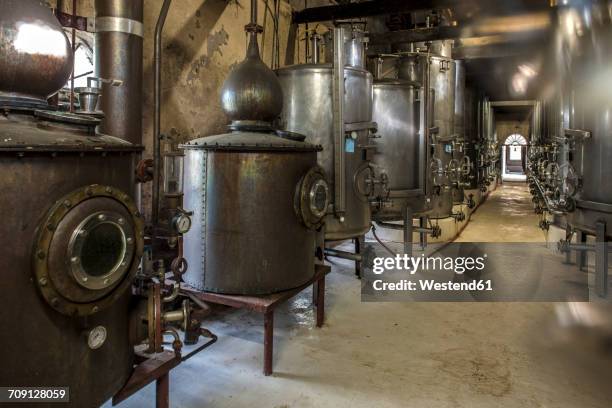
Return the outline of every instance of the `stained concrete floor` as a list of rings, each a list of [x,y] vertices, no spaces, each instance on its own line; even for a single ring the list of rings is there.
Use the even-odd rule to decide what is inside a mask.
[[[538,226],[539,218],[534,212],[530,194],[525,183],[518,183],[506,182],[490,193],[485,204],[480,206],[471,216],[470,223],[454,241],[459,242],[546,242],[546,237],[544,233]]]
[[[310,290],[306,291],[277,311],[276,319],[274,376],[262,376],[262,321],[260,317],[243,311],[222,310],[204,324],[220,336],[218,343],[175,369],[171,375],[171,407],[267,407],[272,408],[359,407],[522,407],[612,407],[612,354],[596,339],[588,342],[585,335],[573,336],[556,324],[555,309],[563,305],[546,303],[360,303],[360,282],[354,277],[350,262],[337,262],[328,278],[326,303],[328,312],[325,327],[314,329]],[[529,227],[532,212],[521,186],[504,186],[490,196],[461,235],[461,240],[474,237],[498,240],[501,226],[507,239],[530,240],[540,231]],[[150,386],[120,405],[126,408],[154,405],[154,386]]]

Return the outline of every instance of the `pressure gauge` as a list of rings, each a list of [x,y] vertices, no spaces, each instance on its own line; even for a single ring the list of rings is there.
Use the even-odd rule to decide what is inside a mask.
[[[173,221],[173,224],[176,231],[181,234],[185,234],[190,230],[192,222],[190,217],[186,214],[182,213],[176,216]]]
[[[95,350],[100,348],[105,343],[107,336],[107,329],[103,326],[97,326],[88,333],[88,337],[87,342],[90,349]]]

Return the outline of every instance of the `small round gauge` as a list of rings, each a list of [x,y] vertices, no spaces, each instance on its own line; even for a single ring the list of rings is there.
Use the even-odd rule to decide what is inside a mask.
[[[95,350],[100,348],[105,343],[107,336],[107,329],[103,326],[97,326],[91,330],[88,334],[88,345],[90,349]]]
[[[185,234],[186,233],[190,230],[192,221],[191,222],[191,218],[188,215],[184,214],[180,214],[175,217],[174,222],[174,226],[177,232],[181,234]]]

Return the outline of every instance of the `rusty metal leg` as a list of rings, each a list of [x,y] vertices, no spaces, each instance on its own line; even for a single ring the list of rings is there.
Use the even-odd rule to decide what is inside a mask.
[[[316,319],[316,326],[321,328],[324,323],[325,317],[325,275],[318,280],[316,284],[317,290],[317,298]]]
[[[404,237],[404,253],[410,257],[412,257],[413,251],[413,212],[411,207],[407,206],[404,210],[403,218],[404,226],[403,233]]]
[[[274,321],[274,311],[269,311],[264,314],[264,368],[263,372],[265,376],[271,375],[273,371],[272,369],[273,365],[273,343]]]
[[[579,270],[583,270],[587,267],[588,252],[583,250],[578,250],[576,256],[577,254],[577,262],[579,269]],[[587,241],[587,234],[586,234],[582,231],[578,231],[576,232],[577,236],[577,242],[582,245],[585,245]]]
[[[427,246],[427,234],[423,232],[422,232],[418,235],[420,235],[420,242],[421,250],[425,250]],[[423,229],[428,227],[428,216],[424,216],[419,218],[419,227]]]
[[[361,252],[364,245],[364,238],[362,237],[356,237],[358,238],[354,238],[355,250],[355,254],[359,255]],[[359,278],[361,278],[361,262],[359,261],[355,261],[355,275]]]
[[[313,305],[315,308],[318,304],[318,286],[316,281],[313,285],[312,292],[313,301]]]
[[[572,259],[571,261],[572,256],[572,252],[573,251],[569,250],[565,252],[565,259],[563,263],[566,264],[572,264]],[[566,239],[571,245],[572,234],[571,227],[568,225],[566,228]]]
[[[166,373],[157,379],[156,384],[156,408],[169,408],[169,373]]]
[[[599,297],[606,298],[608,290],[608,257],[606,237],[606,224],[602,221],[598,221],[596,224],[596,241],[595,245],[596,249],[595,254],[595,289],[596,293]]]

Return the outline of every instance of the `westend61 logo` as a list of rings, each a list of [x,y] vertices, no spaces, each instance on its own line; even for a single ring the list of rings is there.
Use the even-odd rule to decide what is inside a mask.
[[[484,270],[485,264],[486,254],[480,257],[426,257],[423,253],[421,256],[413,257],[406,255],[397,255],[394,257],[378,257],[374,259],[372,273],[379,275],[389,270],[400,270],[409,271],[412,276],[418,271],[430,271],[434,270],[439,271],[453,271],[458,274],[463,274],[467,272]]]

